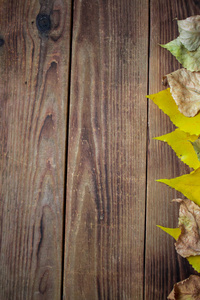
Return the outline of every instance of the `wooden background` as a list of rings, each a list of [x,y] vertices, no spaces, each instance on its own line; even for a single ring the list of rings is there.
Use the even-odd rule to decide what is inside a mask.
[[[179,160],[167,145],[151,138],[170,132],[174,127],[167,117],[152,103],[148,103],[144,95],[157,92],[163,89],[161,82],[162,76],[181,67],[172,56],[158,45],[174,39],[178,33],[175,18],[182,19],[192,15],[200,14],[200,2],[195,0],[101,0],[0,0],[0,37],[5,43],[0,48],[0,300],[7,300],[101,300],[139,300],[166,299],[174,283],[188,277],[193,271],[188,262],[176,254],[173,239],[157,228],[156,224],[171,227],[177,227],[178,206],[169,202],[178,194],[173,190],[154,181],[159,178],[169,178],[190,172]],[[36,27],[36,18],[39,13],[51,14],[51,31],[47,34],[41,34]]]

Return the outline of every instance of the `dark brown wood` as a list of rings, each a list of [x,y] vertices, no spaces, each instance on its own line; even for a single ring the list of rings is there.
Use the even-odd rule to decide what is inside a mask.
[[[152,138],[172,131],[174,128],[169,118],[162,113],[151,101],[149,104],[149,132],[148,169],[147,218],[146,245],[145,300],[158,299],[165,299],[171,290],[174,283],[188,277],[193,271],[186,260],[177,255],[174,248],[174,240],[169,236],[156,227],[156,223],[167,227],[177,227],[178,219],[178,205],[169,202],[177,196],[182,196],[163,184],[154,182],[158,178],[172,178],[189,172],[189,170],[175,155],[169,146],[161,142],[152,139]],[[178,33],[175,18],[182,19],[195,14],[200,14],[199,2],[195,1],[177,1],[171,0],[163,1],[152,0],[150,7],[150,62],[149,85],[150,89],[149,93],[155,93],[165,88],[161,84],[162,77],[172,71],[174,71],[180,67],[175,58],[166,50],[159,47],[159,44],[164,44],[177,37]]]
[[[69,1],[24,1],[0,0],[0,36],[5,42],[0,48],[0,300],[14,299],[18,300],[39,299],[60,299],[61,294],[63,208],[66,127],[68,84],[71,6]],[[36,17],[39,12],[51,14],[52,26],[48,38],[46,34],[40,35],[36,26]]]
[[[145,96],[147,89],[148,33],[148,1],[144,0],[140,1],[124,0],[116,1],[103,1],[75,0],[74,5],[74,11],[72,57],[71,96],[69,128],[67,192],[65,258],[64,299],[143,299],[143,293],[145,201],[146,147],[147,102]]]
[[[161,82],[163,75],[181,67],[169,52],[158,45],[172,40],[178,33],[175,18],[183,19],[191,15],[200,14],[200,6],[197,1],[175,0],[132,0],[106,1],[74,0],[73,14],[72,49],[70,49],[71,35],[71,0],[15,0],[0,0],[0,300],[61,300],[86,300],[107,299],[139,300],[166,299],[174,283],[187,277],[194,272],[185,259],[181,259],[175,252],[173,239],[156,227],[156,223],[168,227],[177,227],[178,205],[169,203],[174,198],[181,195],[164,185],[154,181],[159,178],[171,178],[189,172],[188,168],[179,161],[169,146],[152,138],[172,131],[174,127],[168,118],[152,103],[145,99],[146,93],[155,93],[163,89]],[[68,95],[70,91],[70,113],[67,121]],[[65,165],[67,159],[67,188],[65,184]],[[66,212],[63,203],[66,188]],[[65,248],[63,253],[63,238],[65,242]],[[66,137],[68,141],[66,155]],[[65,231],[63,232],[65,214]]]

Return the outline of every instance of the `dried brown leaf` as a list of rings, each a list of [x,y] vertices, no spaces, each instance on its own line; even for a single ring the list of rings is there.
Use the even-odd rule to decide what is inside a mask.
[[[167,80],[170,87],[170,91],[172,95],[173,98],[178,106],[179,111],[187,117],[192,117],[196,115],[199,111],[200,109],[200,72],[192,72],[185,69],[180,69],[170,74],[166,75]]]
[[[171,300],[200,300],[200,277],[196,275],[191,275],[190,277],[185,280],[182,281],[175,284],[173,289],[171,293],[169,294],[168,299]]]
[[[192,201],[188,199],[176,199],[172,201],[175,201],[179,203],[180,203],[179,216],[179,228],[181,229],[181,233],[175,245],[177,251],[182,257],[186,257],[200,255],[200,207]]]

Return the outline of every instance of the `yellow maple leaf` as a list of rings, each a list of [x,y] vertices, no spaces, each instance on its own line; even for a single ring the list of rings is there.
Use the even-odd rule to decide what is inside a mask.
[[[189,174],[183,175],[182,176],[170,179],[162,179],[156,180],[159,182],[160,182],[164,183],[180,192],[186,196],[189,199],[193,201],[198,205],[200,206],[200,168],[197,169]]]
[[[171,95],[169,87],[168,89],[162,91],[156,94],[154,94],[147,96],[150,99],[167,115],[168,115],[173,123],[183,131],[186,132],[190,133],[192,135],[200,135],[200,113],[193,117],[192,118],[184,116],[183,114],[179,112],[178,107],[175,102]]]
[[[187,259],[192,266],[196,271],[200,273],[200,257],[199,255],[197,256],[192,256],[187,258]]]
[[[182,132],[179,128],[174,131],[168,134],[157,137],[153,139],[155,139],[166,142],[175,152],[178,157],[191,168],[196,169],[200,167],[200,162],[191,143],[198,139],[198,135],[190,135],[190,134],[183,131]]]
[[[181,229],[179,228],[169,228],[158,225],[156,226],[158,227],[163,230],[163,231],[167,233],[171,236],[176,240],[177,240],[181,233]]]
[[[172,236],[175,240],[177,240],[179,236],[181,233],[181,232],[180,228],[168,228],[158,225],[156,225],[160,228],[165,232]],[[187,258],[188,261],[197,272],[200,272],[200,256],[198,255],[196,256],[191,256]]]

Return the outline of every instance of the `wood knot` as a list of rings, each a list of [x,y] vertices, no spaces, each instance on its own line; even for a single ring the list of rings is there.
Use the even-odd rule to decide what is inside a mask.
[[[39,32],[40,31],[42,33],[46,33],[50,31],[51,29],[51,22],[50,15],[44,14],[38,14],[37,18],[36,19],[36,24]]]

